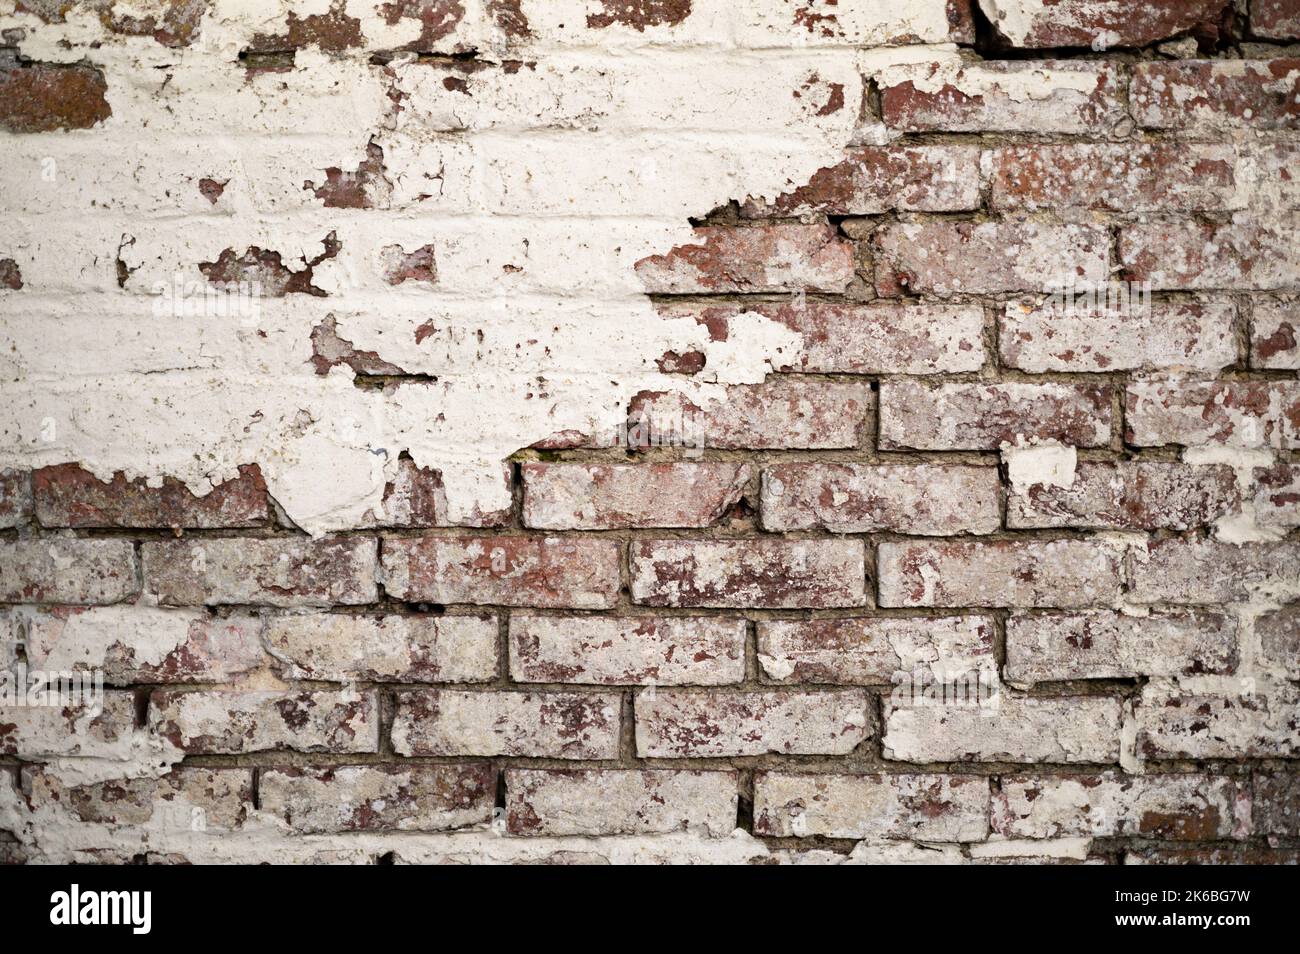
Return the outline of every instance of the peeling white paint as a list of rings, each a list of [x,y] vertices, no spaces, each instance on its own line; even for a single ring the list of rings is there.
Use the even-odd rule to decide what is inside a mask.
[[[1056,442],[1028,443],[1022,441],[1016,445],[1004,443],[1001,448],[1001,457],[1013,490],[1017,495],[1026,495],[1032,486],[1057,487],[1068,489],[1073,486],[1077,462],[1077,449],[1072,446],[1062,445]]]

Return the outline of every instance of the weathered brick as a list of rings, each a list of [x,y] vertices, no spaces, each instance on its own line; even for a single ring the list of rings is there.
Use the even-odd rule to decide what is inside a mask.
[[[1183,130],[1201,133],[1243,128],[1260,129],[1294,129],[1300,127],[1300,59],[1249,60],[1214,60],[1138,63],[1134,68],[1130,90],[1131,112],[1139,124],[1150,128]]]
[[[1129,616],[1110,611],[1091,612],[1038,615],[1012,614],[1006,622],[1006,680],[1019,684],[1066,680],[1189,676],[1232,673],[1238,660],[1235,618],[1215,613],[1162,612],[1144,616]]]
[[[0,754],[32,760],[47,758],[78,757],[120,760],[135,735],[135,695],[126,690],[104,690],[102,700],[95,700],[93,684],[84,688],[89,697],[79,697],[71,692],[61,698],[67,705],[38,705],[6,706],[0,709]]]
[[[717,540],[634,540],[630,552],[632,600],[653,606],[748,607],[803,607],[858,606],[865,604],[865,559],[860,540],[791,540],[766,538]]]
[[[887,705],[884,741],[884,758],[908,762],[992,761],[1066,763],[1112,763],[1118,760],[1122,704],[1118,699],[1095,697],[1065,698],[1025,698],[1009,696],[1005,692],[998,695],[996,705]]]
[[[760,385],[727,386],[724,398],[695,400],[678,392],[643,392],[630,403],[627,419],[630,427],[639,427],[644,420],[652,433],[683,433],[689,448],[748,449],[829,449],[858,447],[862,425],[873,402],[869,385],[777,376]]]
[[[1254,831],[1262,836],[1285,837],[1300,837],[1300,773],[1284,771],[1257,773],[1254,778],[1252,805],[1252,819]]]
[[[663,294],[696,294],[725,292],[840,291],[854,278],[854,248],[829,225],[766,224],[743,228],[704,225],[694,229],[698,242],[677,247],[667,254],[647,257],[636,264],[636,271],[647,292]]]
[[[1252,0],[1250,7],[1250,29],[1256,36],[1272,39],[1300,39],[1300,3],[1295,0]]]
[[[992,3],[982,0],[993,25],[1012,46],[1024,48],[1052,48],[1078,46],[1101,50],[1113,47],[1140,47],[1187,32],[1214,37],[1228,4],[1223,0],[1166,0],[1151,4],[1131,4],[1118,0],[1059,0],[1053,3]]]
[[[280,818],[295,831],[306,833],[376,831],[439,831],[490,823],[492,818],[495,794],[495,772],[489,764],[461,765],[397,765],[387,764],[328,767],[287,767],[262,770],[259,786],[261,809]]]
[[[981,777],[942,775],[889,774],[851,775],[762,772],[754,780],[754,833],[774,837],[802,837],[916,839],[949,842],[983,841],[989,834],[989,780]]]
[[[1124,865],[1194,865],[1198,866],[1215,865],[1300,865],[1300,850],[1262,847],[1231,847],[1227,848],[1187,848],[1173,849],[1149,848],[1126,852],[1123,859]]]
[[[1047,483],[1034,483],[1021,492],[1014,488],[1008,493],[1006,521],[1009,528],[1069,527],[1090,529],[1183,530],[1206,526],[1240,509],[1240,495],[1233,470],[1225,465],[1196,466],[1178,463],[1148,462],[1082,462],[1077,465],[1069,488]]]
[[[1259,641],[1262,660],[1266,665],[1283,670],[1289,679],[1300,679],[1300,606],[1292,605],[1261,614],[1255,621],[1255,632]]]
[[[761,511],[764,528],[779,531],[823,529],[838,533],[855,533],[887,531],[918,535],[984,534],[1000,528],[999,499],[1000,486],[996,467],[929,465],[882,465],[795,463],[768,467],[762,474]]]
[[[620,698],[613,693],[526,692],[472,692],[432,689],[399,692],[396,696],[396,711],[391,732],[394,751],[404,756],[528,756],[570,759],[612,759],[618,756]]]
[[[1053,441],[1083,447],[1103,446],[1109,442],[1111,427],[1111,392],[1109,387],[1048,382],[968,383],[929,384],[910,380],[889,380],[881,383],[879,402],[879,444],[882,449],[957,450],[995,450],[1003,444],[1015,445],[1027,441]]]
[[[225,832],[240,830],[253,810],[254,800],[251,770],[244,768],[213,768],[177,767],[161,777],[115,778],[109,781],[70,785],[61,782],[57,775],[38,770],[29,773],[24,784],[27,801],[38,810],[58,805],[82,822],[121,826],[156,827],[180,831]]]
[[[1026,131],[1045,133],[1092,133],[1108,131],[1125,115],[1120,95],[1120,76],[1114,64],[1094,61],[1067,60],[1063,61],[1009,61],[962,64],[944,62],[899,65],[887,68],[879,76],[882,115],[886,125],[908,132],[939,131],[973,132]]]
[[[16,470],[0,470],[0,529],[16,527],[25,524],[30,520],[33,508],[30,476],[28,472]]]
[[[1300,383],[1289,381],[1213,381],[1174,378],[1169,380],[1147,380],[1130,383],[1126,393],[1126,443],[1144,446],[1176,444],[1191,446],[1226,445],[1248,448],[1300,448]]]
[[[613,540],[522,536],[479,536],[467,537],[385,538],[382,561],[386,592],[396,598],[411,601],[598,609],[613,606],[619,587],[620,545]]]
[[[497,675],[498,625],[495,616],[360,616],[337,614],[277,615],[266,619],[264,639],[284,678],[341,682],[364,681],[393,682],[480,682],[493,680]]]
[[[1292,542],[1232,544],[1209,540],[1171,538],[1149,541],[1145,547],[1130,550],[1128,573],[1131,600],[1142,603],[1162,602],[1207,605],[1272,597],[1283,599],[1300,597],[1300,543]]]
[[[741,692],[662,690],[642,690],[635,699],[635,730],[637,755],[644,758],[717,757],[774,754],[813,754],[842,755],[853,751],[868,735],[866,692],[859,690],[821,691],[770,690]]]
[[[789,303],[760,302],[740,304],[661,304],[658,310],[667,317],[690,317],[708,328],[713,340],[727,340],[734,333],[730,323],[741,314],[754,313],[787,326],[802,337],[802,350],[783,365],[779,355],[773,362],[777,370],[819,373],[903,374],[959,373],[979,370],[985,363],[986,351],[983,339],[984,311],[977,305],[951,304],[907,304],[879,301],[867,304],[806,300]]]
[[[564,836],[645,835],[687,830],[715,837],[730,835],[737,825],[737,775],[733,772],[654,770],[506,770],[506,830],[515,835]]]
[[[338,537],[317,539],[291,538],[228,538],[146,542],[141,550],[146,586],[165,605],[256,604],[291,606],[372,603],[377,597],[375,539]]]
[[[1248,791],[1234,779],[1195,774],[1127,776],[1113,771],[1099,774],[1058,777],[1004,776],[999,790],[993,794],[992,828],[995,833],[1011,838],[1110,837],[1134,837],[1191,841],[1212,841],[1241,836],[1249,832],[1250,810]]]
[[[1250,358],[1252,367],[1282,370],[1300,370],[1300,341],[1297,337],[1297,331],[1300,327],[1300,301],[1261,301],[1255,303],[1251,328]]]
[[[1122,551],[1118,545],[1102,540],[1013,541],[880,544],[878,551],[879,601],[881,606],[1079,607],[1110,604],[1118,597]]]
[[[1221,224],[1184,219],[1143,222],[1121,228],[1118,254],[1128,280],[1149,283],[1153,289],[1226,290],[1264,290],[1289,289],[1300,283],[1300,252],[1293,239],[1300,221],[1295,212],[1284,212],[1274,216]]]
[[[780,683],[870,684],[888,682],[898,673],[929,672],[935,675],[993,669],[993,630],[989,620],[973,617],[907,618],[890,617],[776,621],[760,621],[757,639],[759,662],[768,680]]]
[[[1215,371],[1236,363],[1237,355],[1234,327],[1235,308],[1228,304],[1155,304],[1123,306],[1100,311],[1057,306],[1038,308],[1014,303],[1007,306],[1000,328],[1000,351],[1004,364],[1030,372],[1104,372],[1179,369]]]
[[[129,480],[119,471],[107,483],[75,464],[64,464],[35,471],[32,478],[36,515],[39,522],[46,527],[200,528],[246,527],[266,524],[268,513],[266,488],[257,465],[240,467],[240,476],[220,483],[204,496],[197,496],[181,482],[172,478],[163,478],[160,486],[151,487],[145,478]]]
[[[471,527],[492,527],[509,523],[509,508],[486,512],[475,505],[467,516],[453,520],[448,511],[443,475],[439,469],[418,466],[408,457],[399,458],[395,479],[386,483],[380,512],[370,514],[369,519],[362,522],[365,526],[416,528],[460,526]],[[508,470],[503,468],[501,485],[508,490],[511,481]]]
[[[1238,208],[1241,202],[1237,189],[1236,153],[1231,146],[1218,144],[1069,144],[1000,147],[991,151],[990,206],[997,211],[1037,210],[1043,208],[1080,208],[1124,212],[1224,211]]]
[[[528,527],[551,530],[636,528],[640,527],[704,527],[712,524],[740,499],[753,471],[746,465],[725,463],[563,464],[528,463],[521,467],[524,486],[523,522]]]
[[[1004,292],[1041,292],[1068,282],[1100,285],[1108,279],[1109,235],[1098,226],[1017,221],[958,222],[935,220],[923,222],[900,222],[884,224],[873,233],[874,280],[878,295],[894,297],[904,292],[945,297],[955,294],[992,294]]]
[[[715,685],[739,682],[744,679],[746,623],[742,620],[728,620],[709,617],[633,617],[629,618],[559,617],[514,614],[510,621],[510,673],[516,682],[604,684]]]
[[[92,605],[117,603],[139,593],[135,555],[130,540],[92,539],[58,536],[6,541],[0,548],[0,602],[55,603]]]
[[[107,86],[102,71],[91,66],[33,63],[28,65],[0,69],[0,123],[0,127],[11,133],[40,133],[63,129],[83,129],[92,127],[108,119],[112,111],[106,99]]]
[[[1134,710],[1138,755],[1152,760],[1187,759],[1292,758],[1300,756],[1300,697],[1294,687],[1283,689],[1278,687],[1268,693],[1239,696],[1203,695],[1177,695],[1144,697]]]
[[[44,610],[23,607],[0,612],[0,625],[7,636],[24,644],[29,667],[49,671],[102,671],[105,682],[118,685],[231,681],[259,667],[267,660],[260,640],[261,621],[247,615],[235,614],[225,618],[214,617],[201,610],[168,610],[140,604],[98,607],[56,607]]]
[[[1253,502],[1257,522],[1262,526],[1277,528],[1291,528],[1300,525],[1300,465],[1280,462],[1267,468],[1255,468],[1252,473],[1254,484]]]
[[[375,692],[338,691],[212,690],[186,692],[155,690],[149,700],[149,730],[189,754],[238,754],[269,750],[292,750],[306,752],[362,753],[379,751],[379,704]]]
[[[870,215],[893,211],[938,212],[976,209],[980,202],[979,148],[963,146],[891,146],[854,149],[842,162],[818,170],[803,184],[767,201],[751,198],[742,205],[741,213],[744,217],[829,215]]]

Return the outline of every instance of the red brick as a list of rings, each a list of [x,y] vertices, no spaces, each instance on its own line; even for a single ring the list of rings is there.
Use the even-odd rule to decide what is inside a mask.
[[[1300,774],[1293,771],[1257,772],[1253,783],[1252,817],[1254,832],[1267,837],[1300,837]]]
[[[1050,208],[1081,208],[1123,212],[1223,211],[1237,208],[1236,153],[1231,146],[1216,144],[1074,144],[1015,146],[994,149],[991,153],[990,207],[1001,212]]]
[[[27,471],[9,470],[0,470],[0,529],[16,527],[26,524],[30,520],[32,512],[32,499],[30,475]]]
[[[287,767],[262,770],[259,786],[261,810],[282,819],[295,832],[316,833],[375,831],[437,831],[488,824],[492,819],[497,775],[490,765],[396,765],[388,764],[327,767]]]
[[[1257,617],[1254,624],[1255,632],[1260,644],[1260,654],[1265,665],[1284,671],[1289,679],[1300,679],[1300,606],[1293,605],[1266,612]]]
[[[1253,503],[1257,522],[1262,526],[1288,529],[1300,525],[1300,464],[1279,463],[1267,468],[1258,468],[1253,471],[1254,487]]]
[[[696,227],[697,243],[679,246],[666,254],[647,257],[636,264],[636,270],[647,292],[665,294],[692,294],[725,292],[840,291],[854,278],[854,248],[829,225],[764,224],[745,228],[714,226]]]
[[[1129,583],[1132,600],[1143,603],[1163,602],[1204,605],[1253,600],[1268,595],[1300,597],[1300,543],[1292,542],[1232,544],[1209,540],[1171,538],[1149,541],[1145,547],[1131,551],[1129,559]]]
[[[929,465],[884,465],[793,463],[769,467],[763,472],[761,506],[764,529],[779,531],[823,529],[838,533],[895,532],[917,535],[989,534],[1000,527],[999,498],[1000,486],[996,467]]]
[[[746,623],[742,620],[729,620],[707,617],[632,618],[560,617],[514,614],[510,619],[511,678],[523,682],[602,684],[715,685],[740,682],[744,679]]]
[[[564,836],[641,835],[690,830],[714,837],[730,835],[737,825],[737,775],[732,772],[656,770],[546,770],[510,769],[505,772],[507,792],[506,807],[506,830],[515,835]]]
[[[642,690],[635,700],[637,755],[644,758],[724,757],[768,754],[843,755],[853,751],[867,736],[867,696],[861,689],[817,692],[777,690],[736,692],[664,690]]]
[[[995,704],[961,706],[936,704],[926,705],[886,706],[886,729],[883,741],[885,759],[918,763],[981,761],[1040,763],[1114,763],[1119,757],[1121,706],[1119,699],[1096,697],[1060,698],[1022,698],[1000,693]]]
[[[528,692],[472,692],[430,689],[405,691],[395,694],[396,708],[391,734],[394,752],[406,756],[528,756],[568,759],[612,759],[618,756],[620,717],[620,696],[612,693]]]
[[[992,24],[1012,46],[1023,48],[1089,47],[1096,51],[1117,47],[1140,47],[1188,32],[1208,38],[1217,38],[1226,12],[1232,5],[1226,0],[1165,0],[1152,4],[1131,4],[1118,0],[1058,0],[1050,4],[1020,4],[1009,18],[1007,8],[988,3]]]
[[[747,607],[797,608],[865,605],[865,561],[860,540],[792,540],[763,538],[718,540],[635,540],[631,546],[632,598],[637,602],[654,606]]]
[[[1292,758],[1300,756],[1300,696],[1293,687],[1262,694],[1239,696],[1202,695],[1180,695],[1144,697],[1135,708],[1134,716],[1137,732],[1137,753],[1144,758],[1156,760],[1189,759]]]
[[[1250,7],[1250,29],[1255,36],[1272,39],[1293,40],[1300,39],[1300,0],[1252,0]]]
[[[1189,848],[1171,849],[1149,848],[1127,852],[1122,860],[1125,865],[1181,865],[1212,866],[1235,865],[1300,865],[1300,850],[1259,847],[1234,847],[1224,848]]]
[[[1104,540],[1007,541],[922,543],[881,543],[878,549],[879,599],[880,606],[1077,607],[1109,605],[1118,599],[1122,551],[1118,545]]]
[[[1043,292],[1066,283],[1099,285],[1107,281],[1110,239],[1104,228],[1090,225],[1010,221],[962,222],[932,220],[923,222],[895,222],[882,225],[872,236],[875,286],[878,294],[891,298],[905,292],[946,297],[955,294],[994,294],[1004,292]]]
[[[385,538],[382,561],[386,593],[399,599],[447,604],[459,603],[597,609],[613,606],[620,584],[620,545],[617,541],[591,538],[514,536]]]
[[[762,621],[758,625],[757,648],[761,665],[768,680],[779,683],[873,684],[890,682],[897,673],[918,671],[963,673],[994,668],[992,627],[989,620],[972,617],[902,618],[896,617]]]
[[[1007,499],[1007,526],[1012,529],[1058,527],[1129,530],[1188,529],[1209,526],[1219,519],[1240,511],[1240,495],[1233,470],[1225,465],[1198,466],[1176,463],[1142,462],[1084,462],[1077,464],[1070,487],[1039,483],[1029,486],[1023,494],[1012,488]]]
[[[111,604],[130,598],[139,592],[135,555],[130,540],[89,539],[58,536],[35,539],[8,540],[0,549],[0,602],[90,604]]]
[[[983,337],[984,314],[979,305],[931,304],[914,305],[880,301],[867,304],[805,300],[793,303],[691,304],[663,304],[659,310],[668,317],[690,317],[709,328],[713,340],[729,340],[731,320],[743,313],[754,313],[783,324],[803,337],[802,350],[786,364],[776,363],[776,370],[824,373],[892,374],[923,374],[979,371],[985,364],[986,352]]]
[[[374,692],[339,691],[213,690],[188,692],[155,690],[149,700],[149,730],[188,754],[238,754],[270,750],[292,750],[306,752],[361,753],[378,751],[379,733],[378,699]]]
[[[1114,64],[1093,61],[1065,60],[1061,61],[1008,61],[959,64],[945,63],[906,64],[885,69],[880,76],[882,116],[886,125],[905,131],[1003,132],[1026,131],[1045,133],[1094,133],[1107,131],[1124,117],[1120,77]]]
[[[376,600],[376,543],[373,539],[346,537],[312,539],[289,537],[281,538],[228,538],[146,542],[141,551],[147,589],[165,605],[262,604],[276,606],[297,606],[370,603]]]
[[[1109,387],[1045,382],[955,383],[932,385],[918,381],[890,380],[880,383],[879,440],[880,449],[959,450],[994,450],[1005,444],[1015,445],[1026,440],[1051,441],[1082,447],[1104,446],[1109,442],[1111,426],[1111,396]]]
[[[1249,832],[1250,804],[1246,787],[1233,778],[1195,774],[1127,776],[1116,772],[1056,777],[1005,776],[993,796],[992,828],[995,833],[1008,838],[1131,837],[1194,841],[1211,841],[1239,837]]]
[[[1058,305],[1039,308],[1014,303],[1007,306],[1000,328],[1000,351],[1005,365],[1029,372],[1113,372],[1131,370],[1189,369],[1213,372],[1238,362],[1234,325],[1235,309],[1230,304],[1178,304],[1150,303],[1148,307],[1122,307],[1111,310],[1094,311]]]
[[[35,63],[28,65],[0,70],[0,127],[11,133],[38,133],[64,129],[83,129],[92,127],[106,120],[112,112],[106,99],[107,85],[101,70],[89,66]]]
[[[204,496],[195,495],[179,480],[164,477],[159,487],[151,487],[144,477],[129,481],[121,471],[105,482],[73,463],[35,470],[32,479],[37,520],[46,527],[195,528],[245,527],[265,525],[268,515],[266,488],[257,465],[239,467],[240,476],[220,483]]]
[[[1173,444],[1190,446],[1221,445],[1249,448],[1294,448],[1300,446],[1300,385],[1292,381],[1214,381],[1174,378],[1167,380],[1136,381],[1128,386],[1126,397],[1126,443],[1142,446]]]
[[[741,213],[744,217],[830,215],[873,215],[895,210],[925,212],[963,211],[979,207],[980,199],[979,148],[972,146],[887,146],[854,149],[842,162],[819,170],[804,184],[785,192],[769,202],[752,198],[743,203]]]
[[[57,607],[46,610],[23,608],[0,612],[5,627],[24,642],[29,667],[50,671],[101,670],[106,683],[117,685],[232,681],[263,665],[267,660],[260,637],[261,623],[254,617],[238,613],[222,619],[200,610],[169,610],[134,604],[103,607]]]
[[[1300,329],[1300,301],[1261,301],[1255,303],[1251,325],[1250,355],[1252,367],[1282,370],[1300,370],[1300,338],[1296,335]]]
[[[523,522],[528,527],[551,530],[636,528],[641,527],[705,527],[714,523],[741,498],[753,471],[746,465],[724,463],[560,464],[529,463],[522,466],[524,489]]]
[[[361,616],[332,614],[277,615],[266,619],[264,640],[283,678],[340,682],[479,682],[495,680],[498,667],[498,623],[494,616]]]
[[[1014,614],[1007,619],[1005,679],[1016,684],[1074,680],[1188,676],[1231,673],[1235,670],[1238,654],[1235,618],[1215,613],[1167,611],[1144,616],[1130,616],[1106,610],[1078,613]]]
[[[228,832],[241,830],[254,809],[252,774],[248,768],[214,768],[178,767],[159,777],[115,778],[109,781],[69,785],[61,781],[57,775],[37,769],[29,771],[24,780],[24,794],[29,805],[38,810],[60,807],[80,822],[128,827],[137,826],[183,831]]]
[[[946,842],[983,841],[989,835],[989,780],[981,777],[945,775],[888,774],[857,775],[762,772],[754,780],[754,832],[759,835],[773,837],[800,837],[913,839]]]
[[[1300,282],[1300,253],[1293,239],[1300,222],[1295,213],[1281,213],[1277,217],[1254,218],[1238,223],[1218,224],[1179,219],[1130,225],[1121,229],[1119,253],[1128,280],[1150,283],[1153,289],[1230,290],[1256,289],[1261,290],[1288,289]]]
[[[826,449],[858,447],[861,429],[872,403],[869,385],[777,376],[760,385],[727,386],[724,398],[703,400],[699,404],[678,392],[644,392],[631,402],[628,415],[629,426],[640,426],[646,421],[651,432],[685,434],[687,447],[697,451],[702,447],[722,449]]]
[[[1150,128],[1183,130],[1201,133],[1239,128],[1268,129],[1294,129],[1300,127],[1300,59],[1250,60],[1216,60],[1138,63],[1134,68],[1130,91],[1132,114],[1140,124]]]

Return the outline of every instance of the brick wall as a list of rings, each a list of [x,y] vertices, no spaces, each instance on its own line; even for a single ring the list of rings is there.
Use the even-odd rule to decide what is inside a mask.
[[[0,860],[463,862],[1300,862],[1300,243],[1300,6],[1290,0],[833,3],[596,0],[286,4],[256,16],[234,3],[91,3],[71,12],[30,1],[0,5],[0,144],[5,148],[0,284],[4,368],[0,489],[0,669],[102,674],[102,705],[0,705]],[[212,291],[257,282],[254,314],[159,313],[174,276]]]

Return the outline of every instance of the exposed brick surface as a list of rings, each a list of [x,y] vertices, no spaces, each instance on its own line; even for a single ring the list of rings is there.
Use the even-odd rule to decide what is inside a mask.
[[[26,472],[11,470],[2,470],[0,474],[0,528],[10,528],[22,525],[30,520],[33,509],[30,478]]]
[[[1292,59],[1264,60],[1149,62],[1134,67],[1130,96],[1134,116],[1141,125],[1152,128],[1188,130],[1201,133],[1237,128],[1262,129],[1293,129],[1300,125],[1300,103],[1295,100],[1300,87],[1300,60]]]
[[[915,466],[874,466],[843,464],[788,464],[770,468],[763,472],[761,498],[763,526],[775,531],[824,529],[840,533],[888,531],[919,535],[946,536],[967,533],[990,533],[1000,526],[997,473],[991,467]]]
[[[175,692],[160,690],[153,692],[149,702],[151,731],[188,754],[234,754],[271,750],[291,750],[307,752],[363,753],[377,751],[379,730],[378,698],[371,692],[341,691],[211,691]]]
[[[264,524],[268,513],[265,485],[257,467],[241,467],[239,477],[220,483],[204,496],[197,496],[179,482],[165,479],[160,487],[150,487],[144,479],[129,481],[119,472],[107,483],[75,465],[69,464],[37,470],[32,478],[37,520],[45,527],[182,527],[191,528],[246,527]]]
[[[1129,280],[1148,283],[1154,289],[1229,290],[1250,289],[1263,291],[1294,288],[1300,278],[1300,253],[1292,241],[1298,219],[1294,212],[1284,212],[1258,220],[1220,224],[1180,218],[1125,226],[1120,234],[1119,257]]]
[[[1258,36],[1274,39],[1300,39],[1300,5],[1294,0],[1254,0],[1250,9],[1250,26],[1253,33]]]
[[[59,536],[40,539],[6,541],[0,549],[0,602],[106,604],[119,602],[139,593],[136,560],[130,541],[114,539],[87,539]]]
[[[1153,760],[1172,759],[1295,758],[1300,752],[1300,699],[1293,689],[1279,689],[1268,695],[1174,695],[1144,699],[1135,710],[1137,752]]]
[[[511,769],[505,773],[507,790],[506,821],[508,831],[520,835],[579,835],[644,834],[694,830],[716,837],[730,834],[736,823],[737,777],[732,772],[653,770],[541,770]]]
[[[1300,544],[1293,542],[1229,544],[1210,540],[1167,539],[1154,541],[1131,553],[1129,559],[1129,586],[1133,600],[1144,603],[1160,602],[1204,605],[1250,600],[1254,598],[1294,598],[1300,594]]]
[[[882,543],[878,549],[879,598],[881,606],[1073,607],[1108,605],[1118,597],[1123,550],[1107,541],[1066,539],[1051,541],[949,542],[941,543]]]
[[[1300,370],[1300,341],[1297,337],[1297,332],[1300,328],[1300,303],[1288,301],[1261,301],[1255,305],[1251,327],[1250,358],[1254,367],[1283,370]]]
[[[749,540],[655,540],[634,542],[631,548],[632,598],[637,602],[655,606],[745,607],[749,606],[794,607],[860,606],[865,603],[865,557],[861,542],[828,540],[806,541],[762,538]]]
[[[614,619],[587,617],[558,617],[515,614],[510,621],[511,676],[519,682],[605,684],[713,685],[740,682],[744,676],[745,621],[710,617],[637,617]]]
[[[841,291],[854,276],[853,247],[829,227],[777,224],[744,229],[696,228],[696,243],[679,247],[666,255],[650,257],[639,262],[636,269],[648,292],[668,294],[734,292]]]
[[[739,500],[752,473],[746,465],[681,463],[636,465],[528,464],[523,467],[525,525],[545,530],[608,529],[635,527],[707,527]]]
[[[1263,661],[1285,671],[1291,679],[1300,678],[1300,608],[1294,605],[1264,613],[1255,620],[1255,630],[1260,642],[1260,650]]]
[[[1292,448],[1300,445],[1300,385],[1293,381],[1214,381],[1174,378],[1169,380],[1137,381],[1128,386],[1125,398],[1126,406],[1127,442],[1143,446],[1174,444],[1190,446],[1221,445],[1248,448]]]
[[[1220,0],[1173,0],[1152,4],[1128,4],[1114,0],[1064,0],[1048,5],[1003,6],[985,1],[982,6],[991,11],[991,24],[1005,34],[1006,40],[1016,47],[1045,48],[1079,46],[1102,50],[1112,47],[1139,47],[1187,32],[1214,37],[1228,4]]]
[[[1028,440],[1053,441],[1082,447],[1101,446],[1109,441],[1111,425],[1111,394],[1106,386],[1016,382],[1000,384],[956,383],[937,385],[895,379],[881,384],[879,418],[881,448],[895,449],[908,448],[927,450],[990,450]]]

